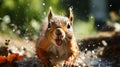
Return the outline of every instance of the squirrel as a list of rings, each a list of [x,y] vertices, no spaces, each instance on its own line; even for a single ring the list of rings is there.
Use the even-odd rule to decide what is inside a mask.
[[[77,44],[76,39],[74,35],[72,26],[73,24],[73,17],[74,19],[73,15],[72,8],[69,8],[69,11],[68,16],[64,16],[56,15],[53,13],[51,8],[50,7],[48,14],[48,15],[44,21],[43,20],[43,24],[41,28],[40,35],[39,35],[37,43],[35,47],[36,48],[36,52],[37,56],[41,61],[44,65],[46,67],[52,67],[49,65],[53,65],[53,66],[57,65],[61,67],[65,65],[74,65],[75,62],[78,56],[79,52],[79,48]]]

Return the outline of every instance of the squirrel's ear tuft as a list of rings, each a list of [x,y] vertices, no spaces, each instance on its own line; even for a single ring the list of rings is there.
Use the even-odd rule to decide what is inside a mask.
[[[74,19],[72,8],[70,6],[68,14],[68,18],[71,24],[73,23],[73,19]]]
[[[49,7],[48,19],[49,22],[50,20],[53,16],[52,7]]]

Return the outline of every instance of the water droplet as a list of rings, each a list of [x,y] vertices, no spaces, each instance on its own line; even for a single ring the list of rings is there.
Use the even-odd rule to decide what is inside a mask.
[[[107,46],[107,42],[104,40],[101,41],[104,46]]]
[[[101,25],[98,24],[97,26],[99,27]]]
[[[84,50],[87,51],[87,48]]]
[[[15,24],[11,24],[11,26],[15,26]]]
[[[79,42],[78,45],[81,45],[83,43]]]
[[[95,46],[95,44],[91,45],[94,46]]]
[[[86,64],[83,64],[83,66],[86,66]]]
[[[10,24],[11,19],[10,21],[10,16],[7,15],[3,17],[3,21],[8,24],[9,22]]]
[[[43,12],[44,15],[46,15],[46,12]]]
[[[115,31],[120,31],[120,24],[118,23],[114,23]]]
[[[95,52],[93,49],[92,51],[93,55]]]
[[[99,61],[102,61],[100,58]]]
[[[25,37],[26,40],[30,39],[28,38],[30,37]]]
[[[24,48],[22,45],[21,49],[23,50]]]
[[[93,19],[93,16],[89,17],[92,19]]]
[[[45,3],[43,3],[43,6],[45,6]]]
[[[108,5],[111,7],[112,7],[112,5]]]
[[[14,32],[15,32],[15,29],[11,30]]]
[[[58,58],[58,56],[55,57]]]

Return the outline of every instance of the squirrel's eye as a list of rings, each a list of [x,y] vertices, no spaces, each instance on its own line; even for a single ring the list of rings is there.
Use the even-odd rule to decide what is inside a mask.
[[[48,27],[48,28],[52,28],[50,27],[52,26],[54,22],[49,22]]]
[[[67,24],[67,28],[70,29],[70,24]]]

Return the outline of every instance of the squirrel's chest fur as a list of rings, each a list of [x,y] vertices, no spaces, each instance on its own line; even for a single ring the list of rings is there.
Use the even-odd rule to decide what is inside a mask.
[[[67,58],[69,56],[70,52],[69,48],[68,50],[68,45],[66,44],[62,44],[61,46],[51,45],[47,52],[49,56],[50,61],[58,62],[61,61],[65,60],[65,58]]]

